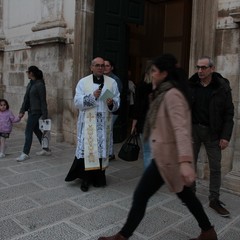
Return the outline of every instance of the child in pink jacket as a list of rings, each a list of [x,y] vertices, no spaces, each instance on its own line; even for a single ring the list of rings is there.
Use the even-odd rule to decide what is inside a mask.
[[[15,117],[11,111],[9,109],[9,105],[6,99],[0,99],[0,158],[4,158],[5,156],[6,142],[6,138],[9,138],[9,136],[12,130],[13,123],[19,122],[21,120],[19,117]]]

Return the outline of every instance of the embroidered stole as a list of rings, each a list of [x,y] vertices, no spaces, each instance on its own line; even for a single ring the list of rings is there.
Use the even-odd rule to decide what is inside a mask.
[[[95,107],[96,108],[92,108],[85,110],[85,117],[84,122],[85,126],[84,137],[84,156],[85,170],[94,170],[101,169],[99,158],[98,150],[97,131],[97,108]],[[103,114],[104,114],[108,115],[104,117],[104,118],[106,126],[105,132],[106,130],[106,154],[107,154],[106,158],[102,158],[102,169],[106,169],[108,165],[109,152],[111,133],[112,117],[112,113],[111,113],[107,110],[105,110]],[[88,81],[86,81],[84,86],[86,93],[92,93],[93,91],[93,83],[90,78]],[[104,76],[104,85],[108,89],[112,89],[112,84],[108,79],[108,78]]]

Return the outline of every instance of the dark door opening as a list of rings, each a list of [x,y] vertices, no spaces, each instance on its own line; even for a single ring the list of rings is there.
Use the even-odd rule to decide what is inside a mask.
[[[180,65],[188,72],[189,63],[190,45],[191,23],[192,1],[188,0],[171,0],[167,1],[151,0],[145,0],[144,11],[144,21],[142,25],[129,23],[127,23],[129,44],[128,47],[128,67],[131,71],[133,80],[137,83],[142,79],[147,61],[163,53],[171,53],[175,55],[178,60]]]
[[[94,38],[93,55],[111,59],[115,63],[116,73],[120,78],[123,84],[124,90],[123,95],[126,96],[128,91],[128,72],[131,72],[131,79],[137,85],[142,79],[147,61],[163,53],[171,53],[176,56],[181,66],[188,72],[190,45],[191,24],[192,0],[99,0],[95,0]],[[126,101],[122,105],[125,110],[122,115],[119,129],[122,134],[121,141],[126,135],[122,129],[127,129],[128,114]]]
[[[95,0],[94,44],[93,49],[94,56],[102,56],[112,59],[116,66],[117,73],[120,77],[125,87],[127,86],[127,74],[129,69],[131,71],[133,80],[138,83],[142,76],[147,60],[166,52],[174,54],[177,58],[181,66],[188,72],[190,45],[192,0],[101,0]]]

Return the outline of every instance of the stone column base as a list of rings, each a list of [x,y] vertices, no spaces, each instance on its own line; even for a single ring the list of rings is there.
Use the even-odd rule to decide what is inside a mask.
[[[235,192],[239,194],[240,194],[240,172],[238,172],[232,171],[228,173],[223,179],[223,181],[222,186],[228,190]]]

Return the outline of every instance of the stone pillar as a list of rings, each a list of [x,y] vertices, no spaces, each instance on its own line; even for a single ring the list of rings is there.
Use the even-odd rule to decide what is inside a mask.
[[[189,71],[189,75],[191,75],[195,72],[195,68],[196,60],[200,57],[205,55],[209,56],[213,58],[214,57],[215,41],[216,21],[218,6],[218,1],[214,0],[208,1],[210,0],[193,0],[192,13],[192,18],[191,41],[190,52]]]
[[[75,19],[74,42],[74,53],[73,76],[73,80],[76,86],[79,79],[84,76],[90,73],[90,62],[93,56],[93,43],[94,21],[94,12],[95,0],[76,0],[76,12]],[[73,88],[74,93],[76,88]]]
[[[240,89],[238,89],[238,100],[236,103],[235,108],[237,109],[236,112],[235,123],[236,129],[235,134],[235,142],[233,160],[232,166],[232,170],[224,177],[223,182],[223,187],[227,189],[235,192],[240,193],[240,147],[239,149],[240,143],[240,115],[239,117],[240,111],[240,93]],[[239,28],[240,26],[240,12],[231,14],[230,15],[233,19],[234,22],[238,24]],[[240,27],[239,29],[239,45],[240,43]],[[240,59],[240,51],[239,53],[239,61]],[[240,80],[240,76],[238,80],[239,82]]]

